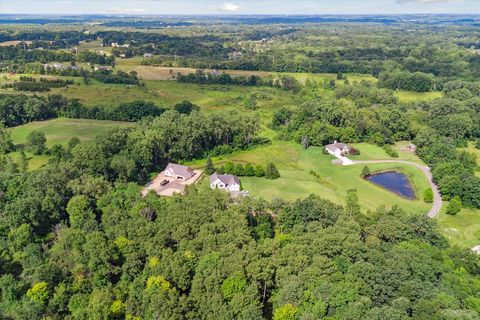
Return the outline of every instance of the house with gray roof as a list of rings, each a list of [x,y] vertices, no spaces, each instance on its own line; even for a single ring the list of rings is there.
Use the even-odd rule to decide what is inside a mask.
[[[332,144],[330,144],[325,146],[325,150],[330,154],[337,157],[342,156],[344,156],[350,152],[351,148],[346,144],[339,142],[336,141]]]
[[[165,176],[185,181],[192,177],[195,173],[194,173],[193,169],[190,168],[179,164],[169,163],[164,171]]]
[[[230,192],[239,192],[241,187],[239,178],[233,175],[229,174],[220,174],[214,173],[214,174],[210,176],[210,185],[211,189],[222,189],[226,190]]]

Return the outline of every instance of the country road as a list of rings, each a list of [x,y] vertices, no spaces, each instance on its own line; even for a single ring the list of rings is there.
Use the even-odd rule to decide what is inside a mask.
[[[433,192],[434,196],[433,204],[431,209],[427,214],[428,218],[433,218],[437,217],[441,209],[442,205],[442,199],[440,194],[436,185],[433,181],[432,176],[430,169],[426,166],[421,165],[417,163],[407,161],[399,160],[364,160],[362,161],[353,161],[353,165],[358,164],[363,164],[386,163],[400,163],[414,166],[420,169],[426,176]]]

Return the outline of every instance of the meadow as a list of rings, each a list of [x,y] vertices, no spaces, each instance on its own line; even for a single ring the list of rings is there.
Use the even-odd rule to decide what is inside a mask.
[[[15,145],[20,145],[24,144],[29,133],[33,131],[43,132],[46,136],[47,141],[46,143],[47,147],[51,147],[56,144],[67,145],[69,140],[74,137],[78,137],[81,142],[87,143],[93,141],[98,136],[104,134],[113,129],[120,126],[126,126],[131,125],[130,123],[111,121],[80,119],[57,118],[52,120],[32,122],[21,126],[15,127],[10,130],[12,139]],[[26,154],[29,161],[29,169],[32,170],[38,169],[48,162],[48,155],[33,155],[27,152]],[[14,161],[18,161],[20,153],[17,151],[9,154]]]

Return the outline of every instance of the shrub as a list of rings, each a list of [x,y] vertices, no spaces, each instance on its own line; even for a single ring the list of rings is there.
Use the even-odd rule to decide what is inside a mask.
[[[434,199],[434,197],[433,192],[431,188],[429,188],[424,191],[423,198],[424,202],[428,203],[432,203]]]
[[[371,172],[368,166],[364,166],[362,170],[361,175],[364,179],[365,178],[371,175]]]
[[[244,168],[244,175],[247,176],[255,176],[255,168],[250,164],[246,164]]]
[[[390,157],[397,158],[399,157],[399,155],[397,151],[393,149],[391,145],[384,145],[383,148],[384,150]]]
[[[462,206],[461,200],[459,196],[454,196],[447,207],[446,213],[450,215],[455,215],[461,210]]]
[[[351,147],[350,150],[349,154],[352,155],[360,155],[360,150],[356,148]]]
[[[264,168],[260,165],[256,165],[255,168],[255,176],[257,177],[261,177],[265,176],[265,172]]]

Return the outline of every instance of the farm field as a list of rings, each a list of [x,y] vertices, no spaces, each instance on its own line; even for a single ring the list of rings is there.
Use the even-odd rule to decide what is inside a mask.
[[[403,102],[426,101],[428,101],[436,99],[442,97],[442,93],[437,91],[431,92],[423,92],[425,93],[419,92],[397,90],[395,93],[399,100]]]
[[[229,157],[213,159],[216,166],[228,161],[232,161],[236,163],[248,163],[265,165],[269,162],[274,162],[282,176],[276,180],[268,180],[264,178],[250,177],[242,177],[241,180],[243,189],[248,190],[251,196],[264,198],[270,200],[279,198],[290,201],[306,197],[313,193],[337,203],[344,204],[345,196],[348,189],[356,188],[363,210],[374,210],[381,206],[391,207],[394,203],[411,213],[425,214],[431,206],[420,199],[408,200],[379,187],[361,178],[362,165],[344,166],[336,166],[331,164],[332,157],[323,153],[322,148],[311,147],[303,151],[299,145],[289,142],[276,142],[271,145],[261,147],[233,155]],[[428,186],[427,180],[421,171],[409,165],[393,164],[379,164],[369,165],[371,171],[395,170],[406,174],[410,179],[415,189],[417,196],[421,198],[421,194]],[[374,150],[377,155],[383,152],[381,148],[371,145],[362,144],[363,153]],[[314,176],[311,171],[315,172],[319,177]],[[384,159],[389,159],[385,154]],[[195,163],[198,167],[201,163]]]

